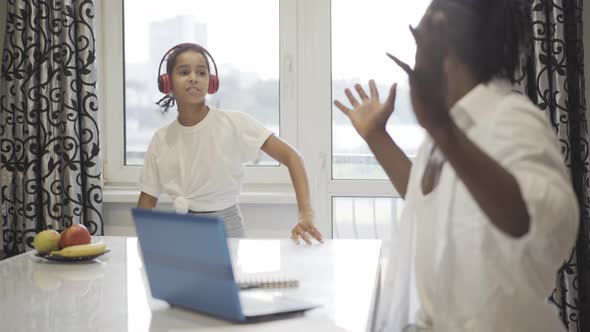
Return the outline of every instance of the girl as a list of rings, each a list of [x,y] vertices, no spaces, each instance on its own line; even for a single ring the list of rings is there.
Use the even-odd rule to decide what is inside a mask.
[[[245,237],[244,224],[238,203],[238,197],[243,176],[243,163],[256,159],[261,150],[288,168],[295,191],[299,212],[299,219],[291,233],[291,238],[298,244],[301,237],[306,243],[311,244],[310,236],[321,242],[322,236],[313,224],[313,212],[310,202],[309,186],[302,158],[293,148],[264,127],[256,120],[245,113],[225,111],[211,108],[206,104],[206,93],[216,93],[219,86],[216,63],[206,49],[196,44],[187,43],[175,46],[165,54],[160,64],[167,60],[166,73],[158,76],[159,90],[167,95],[157,103],[166,110],[176,102],[178,109],[178,118],[155,133],[146,152],[140,183],[141,193],[137,204],[139,208],[155,208],[159,194],[165,191],[174,201],[174,207],[178,213],[191,213],[221,217],[224,221],[228,237]],[[216,74],[211,76],[211,70],[208,58],[212,61]]]
[[[554,287],[557,270],[574,247],[579,215],[577,202],[556,138],[543,113],[523,95],[513,92],[512,87],[524,47],[528,41],[527,8],[523,0],[434,0],[416,30],[412,29],[417,45],[414,69],[390,55],[409,75],[412,105],[418,122],[428,133],[414,161],[407,157],[385,130],[386,123],[394,108],[395,84],[385,103],[381,105],[374,81],[370,82],[370,97],[359,84],[355,87],[360,101],[347,88],[346,95],[354,109],[350,109],[340,102],[334,102],[351,120],[358,132],[367,142],[406,203],[399,229],[406,229],[396,239],[396,249],[404,248],[393,253],[385,285],[393,297],[408,290],[402,282],[410,264],[402,264],[405,257],[412,256],[412,228],[415,224],[415,263],[416,283],[420,306],[416,318],[419,328],[436,331],[560,331],[564,329],[555,307],[546,302]],[[391,297],[381,309],[380,326],[383,330],[400,331],[408,304]]]

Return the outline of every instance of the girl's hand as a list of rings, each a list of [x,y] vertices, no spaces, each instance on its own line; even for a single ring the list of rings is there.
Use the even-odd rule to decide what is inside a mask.
[[[291,238],[296,244],[300,244],[299,238],[301,238],[309,245],[313,244],[312,243],[309,236],[313,237],[319,242],[323,243],[322,235],[313,224],[313,213],[304,213],[300,215],[299,220],[296,226],[292,229],[291,234]]]
[[[345,115],[349,117],[354,127],[362,138],[366,140],[373,134],[381,131],[385,131],[386,124],[394,109],[396,94],[396,90],[397,84],[393,84],[387,99],[383,104],[380,102],[378,92],[376,88],[374,80],[370,80],[369,83],[371,97],[368,97],[360,84],[356,84],[355,88],[361,100],[360,104],[348,88],[344,91],[353,108],[354,109],[350,109],[337,100],[334,103]]]

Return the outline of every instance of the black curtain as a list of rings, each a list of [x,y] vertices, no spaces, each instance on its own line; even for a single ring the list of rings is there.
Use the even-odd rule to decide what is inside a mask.
[[[569,331],[588,331],[590,327],[589,319],[590,263],[590,216],[588,136],[587,131],[583,52],[582,0],[530,0],[531,11],[532,49],[524,70],[525,74],[523,81],[527,95],[545,112],[561,145],[564,160],[568,167],[580,207],[580,224],[578,240],[569,257],[564,257],[564,263],[558,272],[555,290],[550,294],[549,301],[557,306],[560,317]]]
[[[96,59],[93,0],[8,0],[6,30],[2,52],[0,100],[0,187],[4,251],[11,256],[31,249],[34,236],[40,231],[46,229],[62,230],[74,223],[84,224],[93,235],[103,235],[102,209],[102,190],[98,111],[98,102],[96,92]]]

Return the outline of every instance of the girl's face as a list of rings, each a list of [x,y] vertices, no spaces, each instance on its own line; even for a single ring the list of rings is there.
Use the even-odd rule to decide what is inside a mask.
[[[201,53],[193,50],[188,50],[178,55],[172,73],[172,82],[173,92],[178,103],[183,104],[198,104],[203,103],[208,90],[209,80],[209,72],[206,59]]]

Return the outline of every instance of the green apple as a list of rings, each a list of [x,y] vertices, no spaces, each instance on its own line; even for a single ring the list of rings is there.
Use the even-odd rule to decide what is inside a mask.
[[[60,242],[60,235],[57,231],[53,230],[45,230],[40,232],[36,235],[34,239],[33,244],[36,250],[41,254],[46,254],[52,251],[60,249],[59,240]]]

